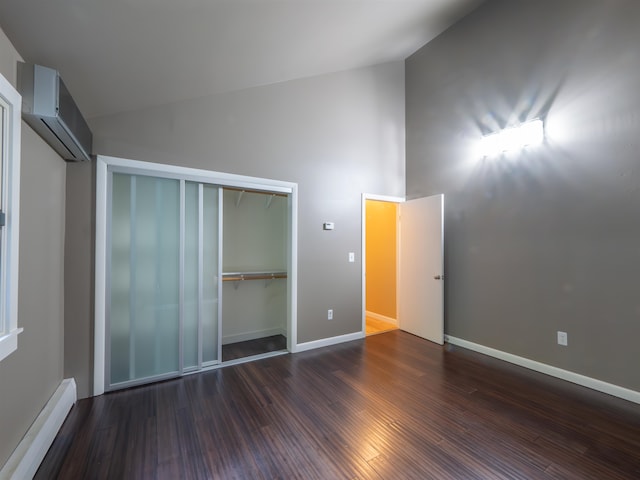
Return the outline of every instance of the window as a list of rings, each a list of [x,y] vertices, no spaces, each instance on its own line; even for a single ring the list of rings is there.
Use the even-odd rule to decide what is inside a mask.
[[[23,330],[18,328],[17,322],[18,292],[19,228],[20,149],[21,105],[21,97],[13,86],[0,74],[0,361],[17,349],[17,336]]]

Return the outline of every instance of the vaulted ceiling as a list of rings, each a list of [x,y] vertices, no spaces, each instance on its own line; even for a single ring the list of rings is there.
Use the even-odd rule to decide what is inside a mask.
[[[0,26],[26,61],[58,69],[85,117],[94,117],[218,93],[247,88],[396,60],[402,60],[478,6],[484,0],[1,0],[0,5]]]

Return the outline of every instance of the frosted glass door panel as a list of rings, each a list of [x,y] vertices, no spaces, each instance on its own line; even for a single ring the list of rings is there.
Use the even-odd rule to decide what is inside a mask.
[[[202,226],[203,230],[202,259],[202,302],[201,309],[202,325],[202,339],[203,363],[211,363],[219,360],[218,343],[219,330],[218,323],[218,292],[219,226],[218,220],[219,216],[219,188],[207,185],[203,185],[203,207]]]
[[[199,336],[198,307],[199,261],[199,188],[197,183],[185,182],[185,229],[184,274],[183,347],[184,369],[198,368],[199,363],[199,353],[198,340]]]
[[[179,181],[174,180],[114,173],[112,188],[111,244],[111,296],[110,300],[111,384],[133,381],[175,373],[180,371],[179,353],[179,240],[180,215],[179,200]]]
[[[130,290],[131,280],[130,259],[132,254],[131,249],[131,182],[129,176],[119,175],[113,175],[112,190],[111,247],[110,298],[110,313],[109,317],[110,335],[110,383],[113,384],[129,380],[133,376],[130,361],[131,348],[130,335],[131,328]]]

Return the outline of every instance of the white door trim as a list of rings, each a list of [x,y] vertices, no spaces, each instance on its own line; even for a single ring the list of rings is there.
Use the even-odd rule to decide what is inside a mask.
[[[402,203],[406,200],[405,197],[390,196],[367,193],[363,193],[361,203],[361,217],[362,221],[361,234],[361,249],[362,253],[361,260],[361,281],[362,299],[361,312],[362,334],[366,336],[366,201],[371,200],[395,203]],[[396,313],[397,311],[397,304],[396,306]]]

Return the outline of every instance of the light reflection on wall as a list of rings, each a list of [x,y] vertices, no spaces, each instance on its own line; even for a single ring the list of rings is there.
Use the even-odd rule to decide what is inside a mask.
[[[500,131],[483,136],[478,143],[478,156],[492,158],[510,152],[518,151],[524,148],[531,148],[536,146],[543,142],[544,138],[544,126],[542,120],[536,119],[514,126],[510,126]]]

